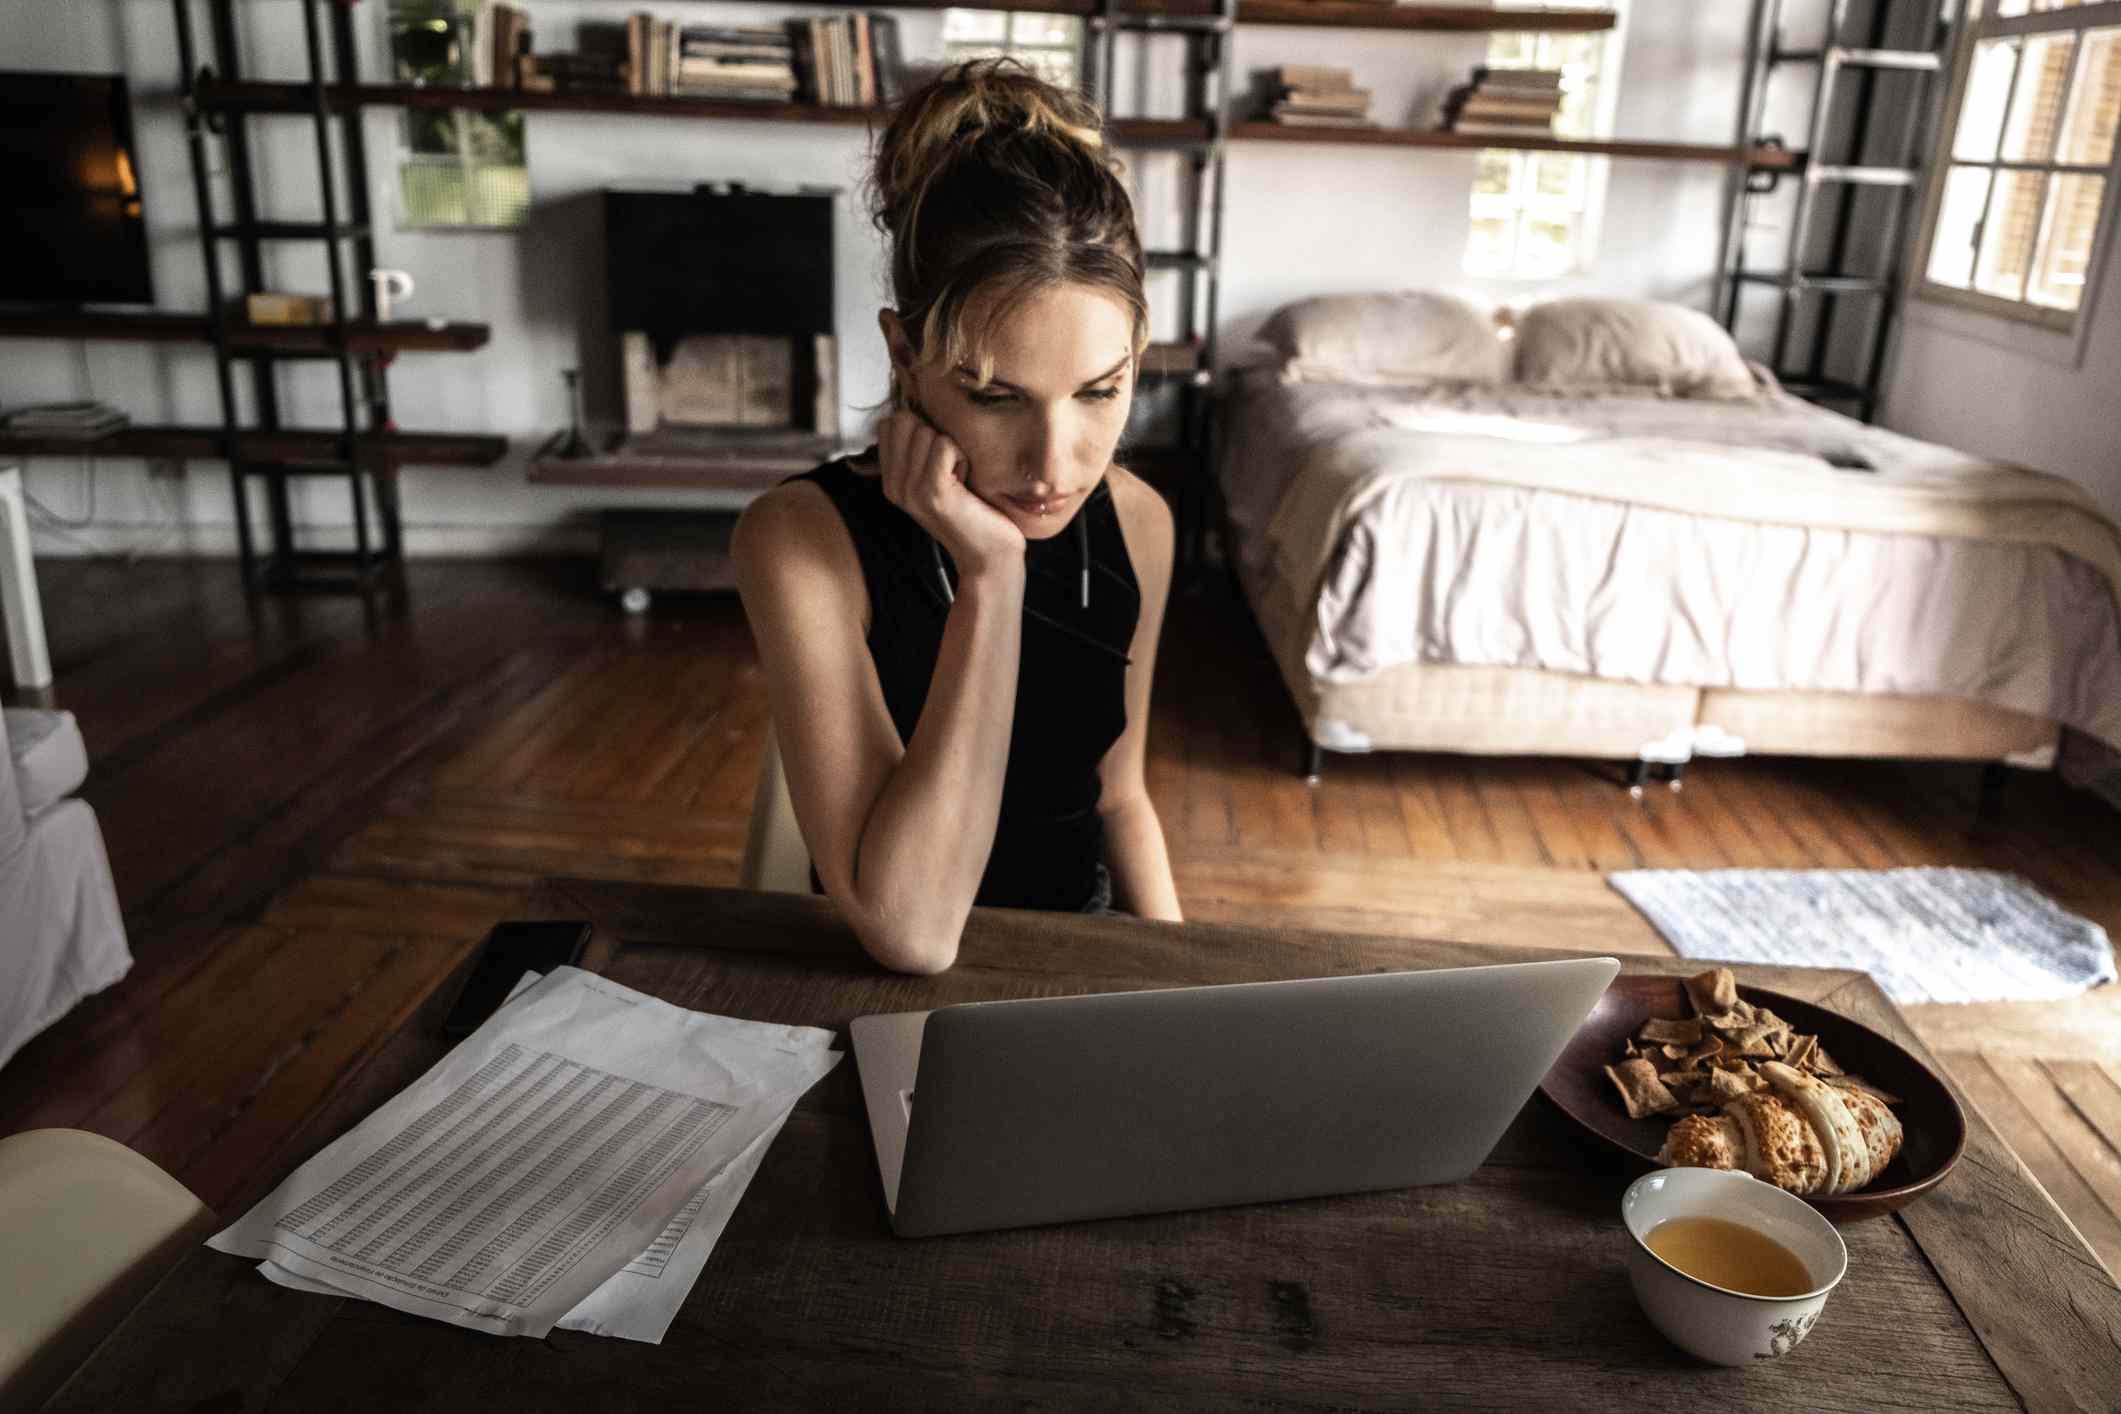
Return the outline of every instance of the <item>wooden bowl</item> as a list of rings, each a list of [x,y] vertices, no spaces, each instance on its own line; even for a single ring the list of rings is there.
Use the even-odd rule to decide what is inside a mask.
[[[1772,1010],[1801,1034],[1815,1034],[1832,1058],[1848,1071],[1902,1099],[1893,1109],[1903,1126],[1903,1144],[1890,1165],[1869,1186],[1854,1193],[1807,1198],[1831,1221],[1853,1221],[1891,1213],[1935,1186],[1957,1161],[1967,1142],[1965,1117],[1949,1088],[1933,1071],[1896,1043],[1865,1026],[1807,1002],[1772,991],[1740,985],[1740,998]],[[1631,1119],[1603,1067],[1620,1060],[1627,1040],[1650,1018],[1689,1019],[1695,1015],[1679,976],[1621,975],[1614,980],[1542,1082],[1540,1090],[1570,1118],[1603,1141],[1654,1167],[1672,1120],[1662,1117]]]

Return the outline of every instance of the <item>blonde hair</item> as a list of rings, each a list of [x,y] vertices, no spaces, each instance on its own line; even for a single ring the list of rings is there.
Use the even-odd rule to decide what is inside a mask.
[[[866,190],[871,221],[889,239],[891,294],[917,360],[949,369],[969,362],[983,385],[995,375],[988,337],[1024,300],[1060,285],[1079,285],[1110,294],[1131,312],[1135,358],[1148,344],[1149,314],[1143,287],[1143,259],[1134,210],[1120,178],[1126,167],[1104,147],[1101,113],[1088,101],[1045,80],[1014,57],[964,60],[902,97],[877,142]],[[969,310],[979,299],[986,315],[977,329],[968,327]],[[903,390],[894,364],[889,403],[900,406]]]

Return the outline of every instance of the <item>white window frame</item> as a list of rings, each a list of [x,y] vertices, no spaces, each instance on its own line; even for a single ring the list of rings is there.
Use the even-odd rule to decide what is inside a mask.
[[[1991,39],[2087,31],[2121,24],[2121,0],[2091,0],[2083,4],[2007,17],[1984,15],[1968,19],[1956,38],[1949,86],[1929,170],[1919,241],[1915,249],[1912,295],[1934,307],[1926,323],[2071,364],[2080,362],[2115,231],[2121,176],[2121,140],[2117,140],[2105,168],[2053,162],[2017,162],[1993,161],[1985,164],[1955,163],[1952,157],[1972,64],[1980,42]],[[1945,185],[1952,166],[1985,165],[1993,172],[2020,171],[2102,176],[2106,178],[2082,295],[2074,310],[2061,310],[1930,281],[1929,273]],[[2082,51],[2080,39],[2061,98],[2059,110],[2065,116]],[[2024,65],[2020,61],[2003,109],[2006,123]],[[1979,8],[1979,0],[1968,0],[1968,9]],[[1983,317],[1968,321],[1961,312]]]
[[[942,57],[946,65],[973,58],[1033,55],[1065,55],[1069,82],[1056,85],[1074,92],[1080,90],[1082,80],[1083,16],[1063,13],[1012,11],[976,11],[981,14],[999,14],[1004,21],[1003,38],[999,41],[966,41],[949,39],[953,18],[967,12],[956,9],[944,9]],[[1019,16],[1027,20],[1051,21],[1068,32],[1066,40],[1051,42],[1026,41],[1015,38]]]
[[[1574,165],[1584,198],[1570,265],[1564,271],[1525,272],[1514,253],[1511,267],[1503,270],[1474,269],[1469,263],[1473,247],[1472,224],[1476,201],[1512,201],[1521,238],[1523,220],[1537,202],[1536,196],[1469,193],[1467,212],[1468,230],[1459,268],[1467,278],[1508,283],[1535,284],[1582,275],[1595,264],[1610,176],[1611,159],[1597,155],[1511,148],[1506,145],[1480,151],[1483,158],[1491,151],[1504,152],[1513,162],[1518,189],[1530,183],[1534,158],[1564,157]],[[1614,126],[1620,86],[1619,69],[1624,60],[1628,7],[1624,0],[1609,0],[1616,15],[1614,27],[1599,34],[1603,47],[1599,65],[1598,88],[1589,117],[1589,133],[1568,135],[1590,141],[1610,138]],[[1592,8],[1607,0],[1554,0],[1553,8]]]

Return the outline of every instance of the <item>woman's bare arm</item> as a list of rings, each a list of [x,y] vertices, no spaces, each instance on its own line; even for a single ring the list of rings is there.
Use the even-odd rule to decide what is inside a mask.
[[[960,573],[924,707],[909,741],[902,742],[885,706],[862,629],[870,612],[861,567],[845,524],[818,488],[792,487],[759,500],[740,524],[739,582],[761,643],[775,716],[793,735],[786,758],[792,802],[822,881],[874,956],[900,970],[934,972],[949,966],[993,845],[1013,720],[1025,578],[1024,537],[1014,523],[970,489],[970,463],[959,445],[914,403],[885,417],[879,429],[874,472],[884,499],[905,513],[943,548]]]
[[[1174,534],[1171,512],[1159,493],[1117,466],[1108,474],[1141,595],[1141,611],[1131,648],[1125,685],[1126,727],[1100,766],[1100,812],[1104,821],[1108,865],[1113,875],[1115,903],[1142,917],[1179,921],[1182,917],[1161,824],[1146,786],[1145,763],[1152,680],[1172,570]]]
[[[853,543],[826,495],[800,482],[761,496],[740,519],[732,546],[743,605],[756,635],[795,814],[823,885],[843,910],[864,946],[882,965],[906,972],[935,973],[950,966],[993,844],[1012,727],[1020,644],[1024,575],[1021,558],[1001,557],[957,584],[929,695],[911,741],[900,743],[865,641],[866,591]]]

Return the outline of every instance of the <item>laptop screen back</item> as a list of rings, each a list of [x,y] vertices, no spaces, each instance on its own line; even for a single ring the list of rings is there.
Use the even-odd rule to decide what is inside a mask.
[[[1614,959],[1600,958],[951,1006],[927,1016],[893,1221],[902,1235],[924,1235],[1417,1185],[1462,1179],[1481,1163],[1619,968]]]

